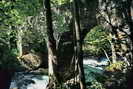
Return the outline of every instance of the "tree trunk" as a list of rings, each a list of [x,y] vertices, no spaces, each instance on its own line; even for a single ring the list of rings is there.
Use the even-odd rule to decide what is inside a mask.
[[[47,89],[53,89],[53,87],[56,88],[56,83],[59,83],[59,79],[60,80],[57,72],[57,68],[58,64],[57,57],[56,42],[55,38],[54,40],[53,32],[54,34],[52,23],[52,16],[51,9],[50,0],[44,0],[44,3],[46,11],[46,16],[47,30],[47,39],[48,37],[47,41],[48,53],[48,61],[49,75],[49,83],[47,87]]]
[[[111,54],[112,58],[111,62],[112,60],[112,63],[116,63],[116,58],[117,60],[115,48],[114,45],[114,43],[112,41],[113,37],[112,39],[112,34],[110,33],[109,35],[111,39],[112,40],[109,40],[111,47],[112,56]]]
[[[23,53],[22,48],[22,36],[23,32],[21,28],[19,27],[18,26],[17,35],[17,45],[18,53],[18,57],[21,57]]]
[[[80,89],[86,89],[85,82],[84,70],[83,65],[83,57],[82,46],[81,33],[80,24],[79,15],[79,11],[78,0],[74,0],[73,4],[74,3],[73,5],[74,9],[74,18],[75,32],[76,38],[75,36],[76,40],[76,49],[77,53],[76,51],[77,55],[76,53],[77,60],[77,62],[79,73],[79,79],[80,85]]]

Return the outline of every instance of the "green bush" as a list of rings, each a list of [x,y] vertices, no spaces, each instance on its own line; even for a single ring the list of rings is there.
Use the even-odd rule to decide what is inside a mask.
[[[0,43],[0,52],[1,50],[0,55],[0,60],[1,58],[0,63],[0,69],[15,69],[20,66],[18,61],[16,57],[16,53],[17,54],[15,50],[17,49],[10,50],[7,45],[3,44],[5,43]]]
[[[104,54],[103,50],[101,49],[103,49],[108,52],[112,49],[110,49],[109,37],[108,33],[109,33],[107,29],[105,29],[101,26],[99,26],[101,25],[97,26],[92,29],[91,30],[87,35],[84,40],[84,48],[83,46],[84,51],[88,51],[90,53],[95,55],[99,55]]]
[[[110,65],[105,68],[106,71],[114,72],[117,71],[124,71],[122,70],[126,69],[127,65],[125,62],[121,61],[117,61],[117,62]]]

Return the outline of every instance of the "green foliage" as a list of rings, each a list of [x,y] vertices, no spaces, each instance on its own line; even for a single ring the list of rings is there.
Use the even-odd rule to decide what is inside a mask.
[[[1,0],[0,3],[0,59],[1,57],[0,64],[0,68],[11,68],[15,67],[18,68],[15,66],[19,65],[17,58],[16,60],[17,52],[16,44],[17,38],[17,32],[18,28],[23,26],[24,24],[24,27],[23,29],[25,29],[27,25],[28,26],[26,23],[28,15],[29,16],[33,16],[37,15],[40,11],[43,5],[41,4],[43,4],[43,0]]]
[[[18,55],[18,50],[16,48],[12,48],[11,50],[11,54],[15,56],[16,58]]]
[[[23,24],[26,28],[27,25],[24,24],[28,24],[26,22],[28,16],[33,16],[37,15],[40,10],[41,10],[40,7],[41,9],[43,5],[42,4],[43,0],[14,0],[16,1],[10,0],[1,0],[0,3],[0,39],[3,39],[5,42],[10,43],[11,47],[12,47],[13,44],[15,47],[15,41],[17,40],[16,35],[17,37],[17,31],[14,30],[19,30],[18,27],[19,29],[21,25],[22,28]]]
[[[104,41],[105,38],[106,40],[107,35],[104,28],[101,26],[97,26],[92,29],[91,30],[88,34],[86,39],[89,43],[94,44],[98,43],[96,42]]]
[[[123,61],[117,61],[117,62],[110,65],[105,68],[106,71],[110,71],[113,72],[118,71],[122,71],[127,68],[127,64]]]
[[[92,85],[87,87],[87,89],[105,89],[102,83],[99,82],[95,80],[92,82]]]
[[[1,29],[0,35],[0,39],[2,39],[6,42],[8,42],[8,41],[10,37],[9,36],[10,32],[7,30],[5,30]]]
[[[47,51],[46,43],[44,38],[46,37],[44,36],[43,36],[41,32],[36,29],[31,29],[27,30],[24,30],[23,33],[24,36],[22,37],[23,39],[23,46],[27,46],[28,47],[30,52],[39,52],[46,53]]]
[[[26,16],[31,16],[32,14],[32,16],[36,14],[37,14],[37,13],[40,9],[41,6],[42,8],[42,0],[19,0],[11,1],[3,0],[1,1],[0,2],[0,10],[1,8],[0,19],[1,21],[0,22],[3,22],[0,24],[10,25],[14,25],[12,26],[17,25],[18,25],[22,24],[25,20]]]
[[[66,4],[67,3],[72,2],[72,0],[52,0],[52,2],[58,5]]]
[[[15,69],[19,67],[20,66],[16,58],[15,51],[12,50],[11,52],[10,50],[6,44],[2,43],[0,43],[0,52],[1,50],[0,55],[1,60],[0,61],[0,69]]]
[[[110,45],[109,41],[108,30],[103,28],[102,26],[97,26],[92,29],[91,30],[87,35],[84,40],[85,42],[84,50],[88,51],[93,54],[95,53],[96,54],[103,54],[103,50],[102,49],[106,50],[108,53],[110,50]]]
[[[67,12],[53,13],[53,24],[55,31],[55,32],[60,34],[69,30],[69,23],[66,21],[71,19],[69,18],[72,16],[70,11],[65,11]],[[66,20],[66,18],[67,18],[67,19]]]
[[[14,48],[16,45],[15,46],[17,38],[16,37],[16,31],[14,30],[5,29],[1,29],[0,36],[0,40],[10,48]]]

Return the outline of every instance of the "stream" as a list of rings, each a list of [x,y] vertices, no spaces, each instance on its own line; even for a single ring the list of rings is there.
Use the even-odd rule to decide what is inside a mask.
[[[28,72],[30,73],[26,72],[28,73],[22,72],[16,72],[13,78],[12,79],[11,86],[10,84],[10,89],[45,89],[48,83],[49,77],[48,79],[48,75],[34,74],[36,73]],[[95,80],[95,78],[97,74],[102,75],[104,71],[104,66],[108,65],[108,62],[106,58],[102,58],[102,60],[98,61],[97,61],[93,59],[88,59],[88,58],[86,59],[85,57],[84,62],[83,60],[85,74],[86,82],[90,82],[94,80]]]

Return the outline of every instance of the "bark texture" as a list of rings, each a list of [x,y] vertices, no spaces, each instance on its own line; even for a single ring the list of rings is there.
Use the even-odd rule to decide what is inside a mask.
[[[58,69],[57,71],[58,67],[57,69],[58,63],[58,61],[57,58],[58,60],[57,55],[56,44],[56,40],[54,38],[53,33],[54,33],[53,29],[52,25],[53,27],[52,22],[52,18],[51,9],[50,0],[44,0],[44,3],[46,11],[46,16],[47,30],[47,35],[48,39],[47,40],[48,54],[48,62],[49,76],[49,85],[48,83],[47,89],[51,89],[56,88],[56,86],[57,84],[55,83],[60,83],[60,79],[58,73]]]
[[[74,2],[73,6],[74,10],[74,20],[75,30],[74,34],[75,32],[76,44],[76,58],[79,74],[79,79],[80,85],[80,89],[86,89],[85,82],[85,78],[83,64],[83,59],[82,44],[81,35],[80,22],[79,13],[79,9],[78,0],[74,0],[73,4]]]

